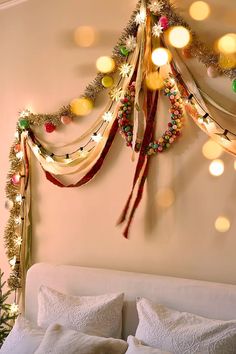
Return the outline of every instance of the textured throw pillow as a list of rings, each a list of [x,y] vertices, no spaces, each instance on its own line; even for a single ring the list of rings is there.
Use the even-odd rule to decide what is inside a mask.
[[[95,296],[76,296],[66,295],[58,292],[45,286],[41,286],[38,296],[38,325],[41,327],[46,328],[53,323],[57,323],[69,328],[83,332],[88,334],[97,336],[119,338],[121,337],[122,315],[122,311],[124,294],[110,294]]]
[[[205,353],[216,354],[236,354],[236,320],[228,321],[209,319],[189,313],[176,311],[168,308],[162,305],[155,305],[150,301],[144,298],[137,299],[137,307],[139,318],[139,322],[135,337],[142,341],[144,344],[164,350],[179,354]]]
[[[170,354],[169,352],[163,351],[156,348],[152,348],[149,346],[145,346],[136,338],[132,336],[129,336],[127,340],[129,346],[127,351],[126,354]]]
[[[30,322],[23,317],[19,316],[13,328],[1,347],[0,352],[2,354],[11,354],[15,353],[20,354],[33,354],[38,347],[44,335],[45,331],[44,330],[32,325]]]
[[[48,328],[42,341],[35,354],[44,354],[48,353],[53,354],[115,354],[125,354],[127,347],[127,343],[124,341],[119,339],[98,337],[96,336],[91,336],[74,330],[68,329],[58,324],[51,324]]]

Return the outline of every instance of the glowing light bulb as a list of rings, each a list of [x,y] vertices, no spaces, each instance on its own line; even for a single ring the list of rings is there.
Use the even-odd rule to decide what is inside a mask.
[[[20,204],[22,203],[22,199],[23,199],[21,194],[17,194],[15,198],[15,201]]]
[[[161,89],[164,85],[164,83],[163,79],[158,72],[152,72],[148,74],[145,81],[146,81],[146,84],[149,89],[154,91],[155,90]]]
[[[108,56],[102,56],[98,58],[96,62],[96,66],[99,72],[100,71],[102,73],[108,73],[112,72],[115,68],[115,60]]]
[[[111,122],[113,118],[113,116],[112,112],[108,111],[109,112],[105,112],[102,117],[105,122]]]
[[[195,20],[200,21],[204,20],[209,16],[210,12],[210,6],[204,1],[196,1],[192,3],[189,9],[190,16]]]
[[[34,145],[32,149],[35,154],[39,154],[40,153],[40,149],[38,145],[35,145],[35,147]]]
[[[171,61],[172,57],[170,51],[165,48],[156,48],[152,53],[152,62],[157,66],[161,66],[165,65],[169,62]]]
[[[223,150],[219,144],[218,144],[214,141],[210,139],[203,145],[202,150],[203,155],[208,159],[213,160],[211,159],[216,159],[222,155],[223,151]]]
[[[50,163],[55,161],[53,159],[51,156],[47,155],[46,158],[46,162]]]
[[[83,149],[80,149],[79,152],[79,156],[82,158],[86,158],[88,155],[88,151]]]
[[[9,260],[9,263],[12,269],[14,269],[16,264],[16,256],[13,257],[13,258]]]
[[[170,41],[171,45],[177,48],[183,48],[188,45],[191,39],[191,36],[189,30],[182,26],[175,26],[170,29],[168,39],[169,37],[169,43]]]
[[[84,97],[82,98],[77,98],[73,100],[72,101],[70,104],[71,110],[75,115],[80,116],[84,116],[89,115],[93,108],[93,102],[91,99]]]
[[[218,159],[212,161],[209,167],[209,172],[214,176],[219,176],[223,174],[224,170],[224,164],[222,160]]]
[[[85,48],[90,47],[94,44],[96,37],[94,28],[93,28],[90,26],[79,26],[74,32],[74,40],[76,44],[80,47],[84,47]]]
[[[102,139],[102,135],[99,133],[94,133],[91,138],[93,138],[91,139],[97,143],[99,143]]]
[[[230,228],[230,221],[227,217],[223,216],[220,216],[216,219],[215,224],[215,229],[220,232],[227,232]]]
[[[221,37],[218,41],[217,45],[218,49],[221,53],[228,54],[232,54],[236,53],[236,33],[230,33]]]

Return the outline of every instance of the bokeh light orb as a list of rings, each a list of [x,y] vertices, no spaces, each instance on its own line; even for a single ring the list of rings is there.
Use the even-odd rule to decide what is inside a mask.
[[[161,188],[157,193],[156,197],[156,201],[158,206],[164,209],[168,208],[173,204],[175,200],[175,196],[174,191],[170,188]]]
[[[223,151],[223,150],[219,144],[218,144],[214,141],[210,139],[203,145],[202,150],[203,156],[211,160],[219,158],[222,155]]]
[[[74,40],[76,44],[80,47],[86,47],[84,48],[91,47],[94,43],[96,38],[96,34],[94,28],[90,26],[78,26],[74,32]]]
[[[71,101],[70,105],[72,113],[73,113],[78,116],[85,116],[89,114],[92,111],[93,107],[93,102],[91,99],[84,97],[80,98],[77,98]]]
[[[155,49],[152,53],[152,62],[157,66],[163,66],[170,62],[172,58],[172,56],[169,50],[165,48],[160,47],[160,48]]]
[[[172,46],[176,48],[183,48],[187,46],[190,43],[191,37],[190,33],[188,29],[182,26],[175,26],[171,28],[168,34],[169,41]]]
[[[108,73],[112,72],[115,68],[115,60],[108,56],[102,56],[97,59],[96,64],[97,70],[101,72],[102,73]]]
[[[209,16],[210,12],[210,6],[204,1],[195,1],[190,5],[189,12],[190,16],[195,20],[199,21],[203,21],[204,20]]]
[[[232,54],[236,53],[236,33],[228,33],[220,38],[217,43],[217,47],[220,52],[226,54]]]
[[[215,221],[215,229],[219,232],[227,232],[230,228],[230,221],[227,217],[223,216],[219,216]]]
[[[214,176],[221,176],[224,172],[224,162],[222,160],[218,159],[215,159],[217,160],[213,160],[210,164],[209,169],[210,174]]]
[[[164,85],[164,83],[163,79],[158,72],[151,72],[146,76],[146,80],[145,81],[148,88],[149,89],[153,91],[161,89]]]

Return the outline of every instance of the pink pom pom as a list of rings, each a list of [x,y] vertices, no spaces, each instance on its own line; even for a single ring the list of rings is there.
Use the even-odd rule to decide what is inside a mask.
[[[67,125],[71,123],[72,119],[72,118],[66,115],[62,115],[64,116],[61,116],[61,120],[62,124]]]
[[[11,179],[11,180],[14,185],[19,185],[20,184],[20,180],[21,178],[20,174],[14,174]]]
[[[44,125],[45,130],[47,133],[51,133],[52,132],[56,129],[56,126],[54,124],[50,122],[46,122]]]
[[[159,23],[163,28],[165,31],[168,27],[169,22],[167,17],[165,16],[161,16],[159,20]]]

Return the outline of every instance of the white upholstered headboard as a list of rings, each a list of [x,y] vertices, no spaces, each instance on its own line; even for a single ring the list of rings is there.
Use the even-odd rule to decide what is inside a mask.
[[[55,265],[39,263],[32,266],[27,273],[26,290],[26,317],[36,323],[37,311],[37,293],[41,283],[62,292],[74,295],[95,295],[108,293],[121,292],[125,292],[125,299],[123,327],[123,337],[125,338],[130,334],[134,334],[138,321],[135,304],[136,297],[145,297],[158,303],[162,303],[168,306],[181,311],[187,311],[207,317],[227,320],[230,319],[236,319],[236,285],[223,284],[154,275],[102,269],[63,265]]]

